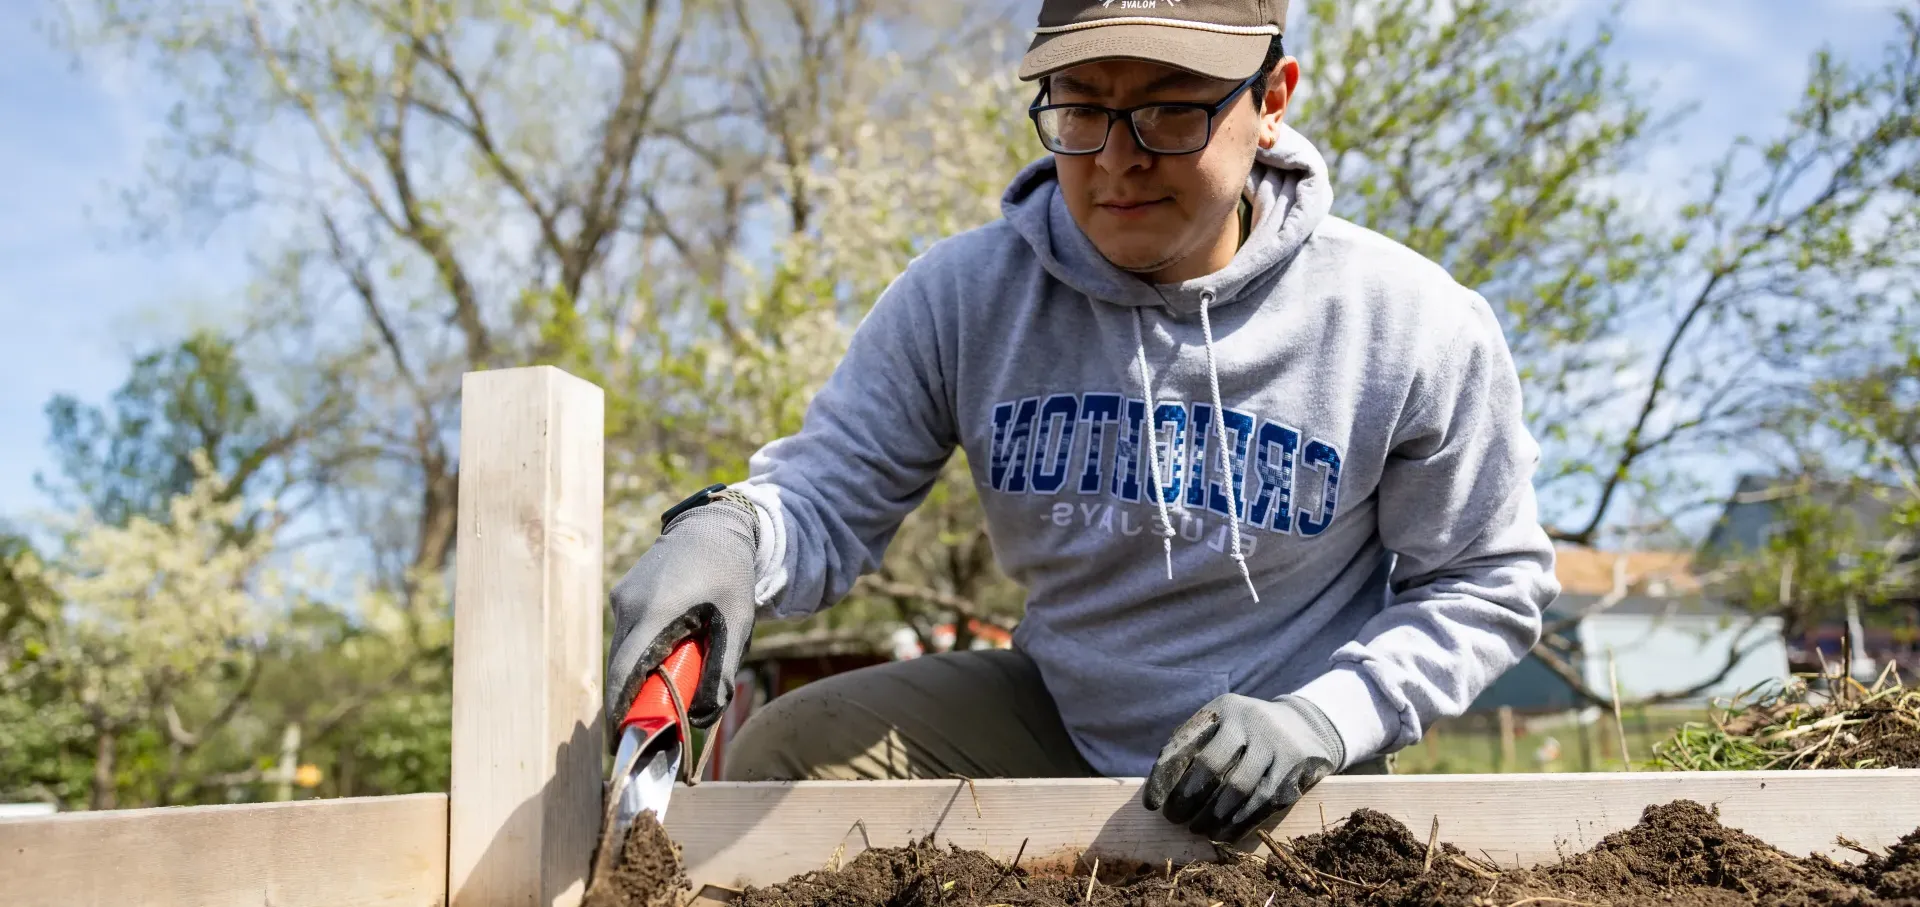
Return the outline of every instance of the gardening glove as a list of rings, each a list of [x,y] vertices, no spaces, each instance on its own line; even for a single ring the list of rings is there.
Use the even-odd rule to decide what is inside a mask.
[[[1271,702],[1234,693],[1217,697],[1175,730],[1162,750],[1144,786],[1144,807],[1163,812],[1167,819],[1222,843],[1235,843],[1279,810],[1293,805],[1309,788],[1343,765],[1346,749],[1335,728],[1317,705],[1290,695]]]
[[[647,676],[664,661],[678,643],[705,629],[710,645],[697,688],[688,699],[686,691],[678,691],[686,701],[689,722],[700,728],[712,726],[728,705],[734,692],[734,679],[749,641],[755,618],[754,593],[758,522],[752,503],[736,492],[720,490],[703,504],[670,515],[658,539],[614,587],[610,595],[615,622],[606,675],[606,708],[610,727],[617,727]]]

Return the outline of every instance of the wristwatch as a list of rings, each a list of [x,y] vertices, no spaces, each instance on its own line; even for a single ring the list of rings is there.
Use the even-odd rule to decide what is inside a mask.
[[[722,501],[740,508],[746,512],[753,529],[753,539],[757,548],[760,533],[758,515],[751,501],[739,492],[729,489],[727,485],[717,483],[701,489],[668,509],[661,515],[661,532],[665,533],[673,520],[693,509],[717,501]]]

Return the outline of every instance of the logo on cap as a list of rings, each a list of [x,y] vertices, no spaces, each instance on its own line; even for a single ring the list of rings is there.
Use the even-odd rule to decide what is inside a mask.
[[[1120,8],[1127,9],[1153,9],[1160,3],[1164,3],[1169,6],[1178,6],[1183,0],[1100,0],[1100,5],[1103,9],[1113,7],[1117,1]]]

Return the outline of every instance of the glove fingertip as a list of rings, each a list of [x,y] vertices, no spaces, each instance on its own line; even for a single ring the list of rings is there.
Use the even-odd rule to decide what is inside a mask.
[[[718,670],[710,664],[708,670],[704,672],[692,700],[688,704],[688,718],[695,726],[703,728],[712,725],[725,710],[732,700],[733,684],[721,681]]]
[[[1143,804],[1149,811],[1159,811],[1164,807],[1172,794],[1188,773],[1203,740],[1195,735],[1188,735],[1184,740],[1177,738],[1165,747],[1154,765],[1143,786]]]
[[[1159,811],[1164,804],[1165,798],[1165,782],[1158,782],[1155,777],[1150,776],[1142,788],[1143,807],[1149,811]]]

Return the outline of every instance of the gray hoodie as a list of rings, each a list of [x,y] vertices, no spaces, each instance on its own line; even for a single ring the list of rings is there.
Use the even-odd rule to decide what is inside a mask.
[[[1014,643],[1034,659],[1073,739],[1092,766],[1107,776],[1145,776],[1171,730],[1218,694],[1301,695],[1326,712],[1345,743],[1348,765],[1416,742],[1433,719],[1457,714],[1537,641],[1543,610],[1559,592],[1531,481],[1539,450],[1523,423],[1518,375],[1487,302],[1407,247],[1328,214],[1332,196],[1322,156],[1289,128],[1249,175],[1254,229],[1226,269],[1182,284],[1155,286],[1108,263],[1072,221],[1049,157],[1024,168],[1003,195],[1003,219],[936,243],[890,285],[854,333],[848,353],[810,405],[801,430],[756,452],[742,488],[763,510],[757,596],[766,616],[805,616],[839,600],[880,561],[901,520],[920,503],[956,445],[965,451],[999,565],[1029,593]]]

